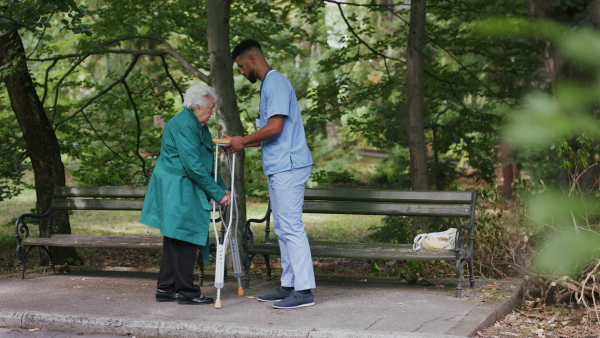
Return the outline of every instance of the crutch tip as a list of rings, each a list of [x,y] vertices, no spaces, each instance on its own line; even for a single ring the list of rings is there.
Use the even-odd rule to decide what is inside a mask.
[[[244,291],[242,287],[238,287],[238,296],[242,296],[244,295]]]
[[[220,298],[219,300],[218,298],[215,302],[215,308],[220,309],[222,306]]]

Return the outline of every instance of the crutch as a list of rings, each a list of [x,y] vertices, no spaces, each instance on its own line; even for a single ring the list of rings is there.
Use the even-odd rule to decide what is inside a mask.
[[[238,295],[243,296],[244,292],[241,281],[242,276],[242,268],[240,258],[238,243],[236,236],[238,232],[239,221],[238,217],[239,213],[236,196],[233,191],[235,171],[235,152],[233,155],[229,154],[228,157],[228,161],[230,166],[230,170],[232,193],[232,198],[230,208],[230,213],[228,229],[229,229],[227,238],[231,249],[231,260],[232,258],[234,276],[237,280],[238,284]],[[229,142],[230,138],[226,138],[223,143],[222,139],[218,140],[218,146],[224,146]],[[235,210],[236,214],[235,223],[233,228],[231,227],[232,223],[232,215],[231,210]],[[219,210],[221,215],[221,206]]]
[[[229,210],[229,218],[226,222],[220,205],[219,210],[221,217],[222,223],[225,228],[225,234],[222,234],[222,238],[219,238],[219,231],[216,224],[216,201],[213,201],[213,208],[212,219],[216,240],[216,252],[215,275],[215,280],[214,284],[217,289],[217,297],[215,303],[215,308],[221,308],[220,292],[224,285],[225,263],[225,256],[228,242],[231,242],[231,249],[234,272],[234,276],[238,281],[238,295],[245,295],[241,283],[242,272],[237,241],[235,235],[232,236],[233,209],[237,207],[234,186],[235,160],[235,153],[228,155],[230,167],[231,185],[231,204]],[[214,167],[215,182],[217,179],[219,157],[218,156],[218,148],[227,145],[231,139],[227,138],[225,139],[212,139],[215,146],[215,169]],[[234,233],[237,233],[238,227],[238,216],[236,219]]]

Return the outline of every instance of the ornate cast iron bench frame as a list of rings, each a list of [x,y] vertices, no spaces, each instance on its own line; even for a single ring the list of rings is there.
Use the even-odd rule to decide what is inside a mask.
[[[24,214],[17,219],[15,226],[15,237],[17,241],[17,256],[20,261],[20,271],[21,279],[24,279],[27,255],[32,247],[41,247],[49,257],[49,264],[53,271],[55,270],[52,254],[51,247],[117,248],[140,249],[162,249],[163,243],[163,236],[100,235],[56,234],[53,216],[54,210],[120,210],[141,211],[147,187],[128,187],[124,186],[112,187],[105,186],[103,187],[56,187],[53,193],[53,199],[47,212],[42,215]],[[48,218],[47,227],[36,237],[30,237],[30,228],[27,223],[27,219],[43,219]],[[203,279],[204,266],[199,253],[197,261],[200,267],[200,282],[202,285]]]

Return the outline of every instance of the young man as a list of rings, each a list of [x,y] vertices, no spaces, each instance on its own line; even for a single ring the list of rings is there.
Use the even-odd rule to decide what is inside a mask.
[[[234,136],[226,148],[228,152],[235,152],[250,146],[262,146],[262,161],[264,173],[267,177],[274,222],[274,228],[279,240],[282,267],[281,284],[271,293],[258,296],[258,301],[273,302],[275,308],[289,309],[314,305],[314,297],[311,291],[315,286],[315,281],[311,255],[302,217],[302,211],[305,186],[310,175],[313,162],[311,154],[306,142],[305,132],[296,96],[293,87],[286,77],[270,67],[265,58],[259,43],[251,39],[247,39],[238,44],[232,52],[232,56],[244,76],[252,83],[261,80],[259,116],[256,122],[259,130],[247,136]]]

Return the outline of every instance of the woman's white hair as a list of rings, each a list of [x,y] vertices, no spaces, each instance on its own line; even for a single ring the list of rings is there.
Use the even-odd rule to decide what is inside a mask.
[[[215,89],[201,83],[199,83],[189,88],[186,92],[184,100],[183,105],[186,108],[193,110],[197,104],[199,107],[204,107],[208,104],[210,97],[216,102],[218,98]]]

